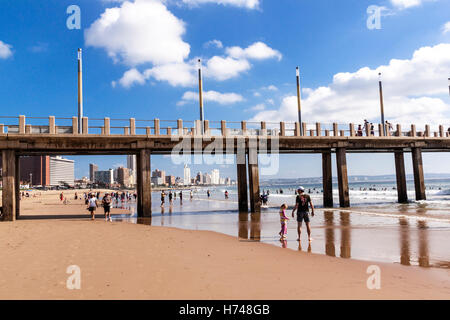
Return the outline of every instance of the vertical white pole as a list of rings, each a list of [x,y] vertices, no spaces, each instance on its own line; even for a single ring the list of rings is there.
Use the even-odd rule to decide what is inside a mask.
[[[78,131],[80,135],[82,132],[82,128],[83,108],[83,102],[82,81],[82,50],[80,47],[78,50]]]

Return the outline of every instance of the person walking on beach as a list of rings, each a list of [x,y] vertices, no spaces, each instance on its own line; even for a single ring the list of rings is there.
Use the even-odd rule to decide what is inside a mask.
[[[164,191],[161,191],[161,207],[163,207],[165,202],[165,195]]]
[[[60,201],[63,201],[64,200],[64,196],[62,191],[60,194]]]
[[[287,231],[287,222],[289,219],[286,215],[285,210],[286,212],[287,206],[286,204],[282,204],[280,208],[280,212],[279,213],[280,215],[281,231],[279,232],[280,238],[281,236],[280,240],[284,240],[286,239]]]
[[[207,197],[210,198],[210,190],[207,190]]]
[[[180,205],[182,205],[183,195],[181,190],[180,189],[179,195],[180,201]]]
[[[91,215],[91,220],[95,220],[95,213],[97,206],[98,208],[97,198],[92,194],[91,193],[88,203],[88,209]]]
[[[171,190],[169,193],[169,202],[171,206],[173,203],[173,195]]]
[[[225,194],[225,199],[228,199],[229,195],[228,197],[228,192],[226,189]]]
[[[104,210],[105,217],[105,221],[112,221],[111,216],[110,209],[111,211],[111,205],[112,199],[109,193],[105,193],[105,195],[102,200],[102,202]]]
[[[314,206],[309,195],[304,193],[305,189],[301,186],[297,190],[298,194],[296,198],[296,203],[294,208],[292,211],[292,217],[294,217],[295,210],[297,210],[297,218],[298,226],[297,224],[298,237],[297,241],[300,241],[301,237],[301,230],[302,222],[304,221],[307,227],[308,239],[310,241],[312,241],[311,234],[309,214],[309,205],[311,208],[311,215],[314,216]]]
[[[190,191],[190,200],[194,199],[193,198],[193,193],[191,189]]]

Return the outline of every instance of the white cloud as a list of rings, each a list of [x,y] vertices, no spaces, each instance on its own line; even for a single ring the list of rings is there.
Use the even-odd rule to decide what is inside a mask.
[[[219,56],[215,56],[208,60],[204,72],[205,77],[213,78],[217,80],[221,81],[236,77],[241,73],[250,69],[251,67],[250,63],[244,59],[236,59],[229,57],[224,58]]]
[[[273,58],[280,60],[282,59],[282,54],[278,51],[271,48],[262,42],[257,42],[244,49],[236,46],[226,49],[227,54],[231,57],[240,59],[244,58],[245,59],[250,59],[261,60]]]
[[[6,59],[12,56],[12,49],[11,51],[12,46],[3,42],[0,39],[0,59]]]
[[[215,40],[211,40],[207,42],[203,45],[206,48],[208,48],[212,46],[216,47],[220,49],[223,48],[223,45],[221,41],[219,40],[213,39]]]
[[[389,64],[373,69],[366,67],[352,73],[338,73],[333,78],[333,82],[328,86],[305,90],[307,95],[302,102],[303,118],[308,122],[336,122],[340,123],[359,122],[366,118],[379,123],[378,73],[382,72],[384,95],[385,116],[390,122],[406,124],[410,123],[435,125],[439,122],[447,125],[450,121],[450,105],[438,96],[448,94],[447,76],[450,72],[450,44],[440,44],[433,47],[424,47],[415,51],[411,59],[400,60],[392,59]],[[267,110],[257,113],[252,120],[257,121],[265,120],[278,121],[297,121],[297,99],[295,95],[285,97],[279,110]]]
[[[226,105],[233,104],[239,102],[244,101],[244,99],[241,95],[234,93],[220,93],[216,91],[204,91],[203,94],[203,100],[206,102],[216,102],[222,105]],[[182,100],[177,103],[177,105],[183,105],[191,101],[198,101],[199,99],[198,92],[188,91],[182,95]]]
[[[259,7],[259,0],[182,0],[183,3],[193,6],[198,6],[202,4],[213,3],[221,5],[226,5],[240,7],[250,9],[258,9]]]
[[[270,98],[266,100],[267,103],[271,105],[274,105],[275,103],[273,99]]]
[[[180,86],[185,87],[194,86],[197,82],[196,69],[195,62],[191,61],[187,63],[183,62],[179,63],[166,64],[154,67],[145,71],[146,78],[152,77],[159,81],[166,81],[172,86]]]
[[[393,6],[394,6],[400,9],[404,9],[412,7],[419,6],[422,2],[424,0],[390,0]]]
[[[139,84],[143,85],[145,83],[146,77],[142,74],[137,70],[137,69],[133,68],[124,73],[122,77],[118,82],[125,88],[129,88],[135,84]],[[112,83],[113,87],[117,86],[116,85],[116,82]]]
[[[116,61],[120,61],[130,66],[135,66],[145,63],[151,63],[157,65],[169,63],[181,63],[188,57],[190,50],[189,44],[183,41],[182,37],[185,32],[184,22],[175,16],[158,0],[135,0],[135,2],[123,2],[120,7],[108,8],[101,15],[85,32],[85,39],[86,45],[105,49],[110,57]]]
[[[261,111],[265,110],[265,106],[262,102],[261,104],[258,104],[254,106],[251,108],[249,109],[252,111]]]
[[[447,24],[446,22],[442,28],[443,35],[444,34],[449,33],[450,31],[450,21],[447,22]]]

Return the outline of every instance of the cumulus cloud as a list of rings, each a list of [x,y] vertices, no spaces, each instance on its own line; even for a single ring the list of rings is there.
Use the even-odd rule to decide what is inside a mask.
[[[223,48],[223,45],[221,41],[219,40],[213,39],[215,40],[211,40],[205,43],[204,46],[206,48],[212,47],[216,47],[220,49]]]
[[[443,34],[450,33],[450,21],[446,23],[445,23],[443,27],[442,26],[442,30]]]
[[[221,5],[225,5],[239,7],[250,9],[255,9],[259,8],[259,0],[182,0],[182,2],[188,5],[193,6],[198,6],[203,4],[212,3]]]
[[[424,1],[422,0],[391,0],[392,5],[400,9],[404,9],[412,7],[418,6]]]
[[[105,49],[110,57],[116,61],[120,61],[130,66],[135,66],[145,63],[151,63],[157,65],[182,62],[188,57],[190,50],[189,44],[183,41],[182,37],[185,32],[185,24],[168,10],[165,5],[158,0],[136,0],[132,2],[123,2],[120,7],[108,8],[101,15],[85,32],[85,39],[86,45]]]
[[[227,48],[226,53],[231,57],[239,59],[250,59],[261,60],[275,58],[281,60],[283,55],[278,51],[271,48],[262,42],[257,42],[244,49],[240,47],[234,46],[236,47]]]
[[[142,74],[137,70],[137,69],[133,68],[124,73],[121,79],[118,81],[123,87],[128,88],[135,84],[141,84],[141,85],[145,83],[146,77]],[[114,80],[112,84],[114,88],[116,86],[116,82]]]
[[[221,105],[227,105],[236,103],[244,101],[244,99],[241,95],[234,93],[222,93],[215,91],[204,91],[203,94],[203,100],[206,102],[215,102]],[[198,101],[199,99],[198,92],[188,91],[182,95],[182,100],[177,103],[177,105],[183,105],[189,102],[194,101]]]
[[[250,63],[244,59],[235,59],[231,57],[225,57],[215,56],[207,61],[206,68],[204,73],[205,77],[213,78],[217,80],[221,81],[236,77],[241,73],[250,69],[251,67]]]
[[[450,44],[440,44],[433,47],[423,47],[415,51],[411,59],[400,60],[393,59],[387,64],[374,69],[365,67],[355,72],[338,73],[333,77],[333,81],[330,85],[313,89],[302,90],[308,95],[302,101],[303,115],[307,122],[336,122],[341,123],[360,122],[364,119],[370,119],[376,123],[379,119],[378,73],[382,72],[384,94],[385,116],[390,122],[406,124],[415,123],[422,125],[426,123],[434,125],[450,123],[450,105],[439,96],[448,94],[447,76],[450,72]],[[252,121],[295,121],[297,117],[297,96],[287,96],[282,100],[281,107],[276,110],[266,110],[258,113],[253,117]]]
[[[12,49],[11,51],[12,46],[3,42],[0,39],[0,59],[6,59],[12,56]]]

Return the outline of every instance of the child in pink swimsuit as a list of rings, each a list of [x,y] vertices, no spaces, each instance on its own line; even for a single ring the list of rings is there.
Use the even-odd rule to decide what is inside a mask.
[[[287,209],[287,205],[286,204],[282,204],[282,205],[279,212],[280,216],[281,230],[279,233],[280,237],[281,235],[281,240],[282,240],[286,239],[287,231],[287,221],[290,219],[286,216],[285,211]]]

